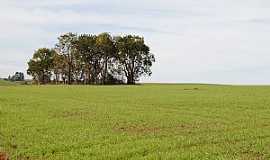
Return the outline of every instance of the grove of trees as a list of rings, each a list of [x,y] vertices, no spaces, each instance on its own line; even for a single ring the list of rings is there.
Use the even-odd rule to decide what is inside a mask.
[[[43,84],[51,83],[60,84],[120,84],[124,83],[131,84],[135,84],[141,76],[145,75],[149,76],[152,74],[151,67],[155,60],[154,54],[150,53],[150,48],[146,45],[143,37],[130,35],[113,37],[108,33],[103,33],[98,35],[66,33],[60,36],[57,43],[53,49],[43,48],[36,50],[32,58],[28,63],[28,67],[27,74],[31,75],[36,83]]]
[[[7,79],[5,80],[12,81],[24,81],[24,74],[21,72],[16,72],[15,74],[11,76],[9,75]]]

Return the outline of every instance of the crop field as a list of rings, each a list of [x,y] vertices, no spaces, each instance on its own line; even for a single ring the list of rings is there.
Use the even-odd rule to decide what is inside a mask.
[[[249,160],[270,159],[270,86],[232,86],[212,85],[178,84],[143,84],[145,85],[127,86],[55,86],[51,85],[45,86],[27,86],[19,85],[15,86],[9,85],[0,86],[0,152],[7,153],[12,160],[45,160],[49,160],[112,159],[202,159],[223,160],[221,159]]]
[[[13,83],[8,81],[0,80],[0,86],[7,86],[16,85],[16,83]]]

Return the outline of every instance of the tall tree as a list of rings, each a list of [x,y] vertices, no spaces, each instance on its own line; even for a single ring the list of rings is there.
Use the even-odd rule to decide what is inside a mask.
[[[74,79],[74,67],[75,53],[73,49],[73,42],[77,39],[77,35],[73,33],[62,34],[58,39],[58,43],[56,45],[56,49],[60,55],[64,55],[66,58],[68,66],[68,76],[67,74],[68,80],[68,84],[71,84]]]
[[[55,77],[55,82],[58,83],[60,82],[60,80],[64,82],[62,83],[66,83],[66,78],[68,74],[68,66],[67,62],[66,57],[65,55],[55,54],[53,58],[53,70]]]
[[[152,74],[151,67],[155,59],[154,55],[150,52],[150,48],[145,44],[144,39],[143,37],[129,35],[121,37],[117,37],[115,38],[117,51],[117,57],[121,65],[120,66],[124,73],[127,79],[127,84],[135,84],[135,82],[139,80],[140,76],[144,75],[148,75],[149,76]]]
[[[95,67],[95,62],[97,58],[97,53],[98,55],[96,44],[96,36],[85,34],[81,35],[80,35],[76,41],[74,41],[73,45],[74,45],[76,53],[78,53],[79,56],[78,56],[82,64],[83,75],[85,83],[89,84],[91,83],[95,83],[97,74],[97,67]]]
[[[34,53],[33,58],[28,63],[29,67],[28,74],[32,75],[34,79],[42,83],[46,83],[50,82],[52,74],[56,83],[62,82],[70,84],[75,83],[79,84],[83,82],[86,84],[118,84],[127,81],[128,84],[134,84],[143,75],[152,75],[151,67],[155,59],[149,48],[145,43],[143,37],[127,35],[127,36],[112,37],[109,33],[104,33],[97,35],[83,34],[79,35],[71,33],[67,33],[60,36],[54,50],[53,49],[41,48]]]
[[[33,76],[35,80],[44,84],[49,82],[52,74],[53,64],[53,59],[55,54],[56,54],[55,50],[46,48],[40,48],[42,49],[38,49],[34,54],[33,57],[28,63],[28,67],[29,67],[27,71],[28,74]]]
[[[9,79],[12,81],[24,81],[24,74],[21,72],[16,72],[11,78],[9,75]]]
[[[108,33],[102,33],[97,36],[96,44],[99,52],[102,58],[102,70],[103,68],[102,75],[102,83],[105,84],[108,82],[108,69],[109,65],[113,62],[113,58],[115,57],[116,51],[115,45],[112,36]]]

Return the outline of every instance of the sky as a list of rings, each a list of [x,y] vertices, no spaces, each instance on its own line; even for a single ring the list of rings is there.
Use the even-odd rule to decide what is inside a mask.
[[[153,75],[149,77],[143,77],[140,82],[167,83],[208,83],[231,84],[270,84],[270,0],[168,0],[64,0],[0,0],[0,77],[5,77],[17,71],[27,72],[27,62],[31,57],[36,49],[43,47],[53,48],[59,36],[67,32],[96,34],[106,32],[116,35],[132,34],[144,36],[147,44],[156,57],[156,63],[152,66]]]

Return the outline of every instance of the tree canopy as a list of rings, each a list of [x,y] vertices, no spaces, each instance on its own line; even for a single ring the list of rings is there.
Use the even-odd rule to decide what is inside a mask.
[[[108,33],[102,33],[98,35],[66,33],[60,36],[57,43],[53,49],[43,48],[36,50],[32,58],[28,63],[28,68],[27,73],[32,76],[35,81],[43,84],[50,83],[79,84],[120,84],[125,83],[130,84],[134,84],[139,80],[141,76],[152,76],[151,66],[155,61],[154,55],[150,52],[150,48],[146,45],[143,37],[130,35],[113,37]]]
[[[51,49],[43,48],[36,50],[35,52],[32,59],[28,62],[28,65],[29,67],[27,71],[27,74],[32,75],[34,80],[44,84],[50,82],[52,72],[54,57],[56,54],[55,50]]]

